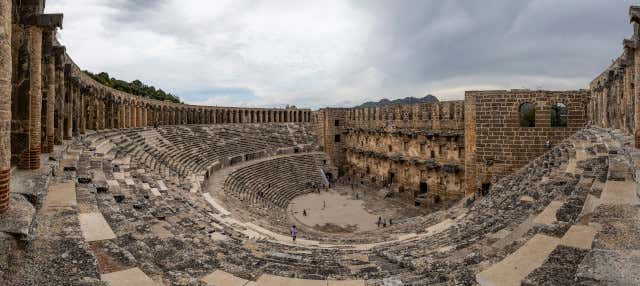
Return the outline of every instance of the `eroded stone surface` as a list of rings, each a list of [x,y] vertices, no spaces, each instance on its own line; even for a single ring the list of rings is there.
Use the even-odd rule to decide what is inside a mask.
[[[8,211],[0,215],[0,232],[5,232],[18,235],[25,237],[29,236],[34,226],[34,222],[36,210],[35,208],[24,196],[16,194],[10,194],[10,207]]]
[[[132,285],[141,286],[159,286],[160,284],[156,283],[151,279],[143,272],[138,268],[134,268],[126,270],[105,274],[102,275],[102,280],[108,282],[112,286],[134,286]]]
[[[83,213],[79,214],[79,218],[80,224],[84,238],[88,242],[100,240],[113,239],[116,237],[111,228],[104,218],[101,213]]]

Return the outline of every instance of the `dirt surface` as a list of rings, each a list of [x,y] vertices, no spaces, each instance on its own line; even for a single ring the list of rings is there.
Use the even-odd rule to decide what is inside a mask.
[[[289,205],[288,213],[298,221],[307,226],[324,232],[337,233],[369,231],[377,228],[377,221],[380,216],[386,221],[390,219],[394,220],[421,215],[431,212],[429,209],[413,207],[406,202],[395,198],[385,198],[383,191],[373,191],[341,186],[337,186],[327,191],[323,190],[318,193],[312,193],[295,198]]]

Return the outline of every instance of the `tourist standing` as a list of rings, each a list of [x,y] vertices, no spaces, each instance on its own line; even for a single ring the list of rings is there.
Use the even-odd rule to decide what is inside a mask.
[[[298,233],[297,229],[295,225],[293,225],[290,231],[292,238],[293,242],[297,241],[296,240],[297,234]]]
[[[382,218],[380,215],[377,222],[377,227],[379,228],[382,222]]]

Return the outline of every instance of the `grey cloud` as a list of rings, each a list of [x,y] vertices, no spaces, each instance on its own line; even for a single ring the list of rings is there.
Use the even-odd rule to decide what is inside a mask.
[[[627,14],[628,7],[637,1],[585,0],[449,0],[445,1],[415,0],[392,1],[378,0],[326,1],[326,18],[301,19],[299,24],[273,25],[263,31],[259,25],[278,23],[285,12],[295,16],[305,6],[319,2],[282,1],[140,0],[92,0],[95,5],[107,6],[109,13],[94,16],[104,28],[104,33],[63,34],[70,47],[81,47],[92,50],[80,54],[100,54],[100,43],[117,37],[120,41],[142,34],[150,39],[169,44],[165,47],[154,42],[135,41],[119,43],[129,47],[117,51],[133,61],[118,68],[110,67],[110,63],[94,60],[92,65],[129,80],[139,78],[173,92],[185,91],[184,101],[202,102],[206,94],[199,93],[189,98],[189,90],[216,90],[230,86],[253,91],[256,97],[246,98],[230,96],[227,100],[241,104],[279,105],[286,103],[313,107],[354,104],[360,101],[421,95],[449,89],[449,98],[462,98],[463,91],[450,91],[459,87],[486,85],[499,88],[527,87],[532,88],[583,88],[621,53],[623,39],[632,33]],[[332,26],[331,33],[286,33],[307,24],[316,27]],[[77,7],[77,1],[61,0],[60,11],[65,12],[65,5]],[[130,46],[134,42],[141,46]]]
[[[455,76],[479,74],[507,75],[511,74],[532,75],[539,74],[573,76],[594,76],[620,48],[622,37],[630,31],[626,15],[630,1],[518,1],[506,0],[502,1],[384,1],[365,7],[380,19],[377,39],[369,45],[379,46],[368,60],[391,75],[395,84],[422,80],[433,81]]]

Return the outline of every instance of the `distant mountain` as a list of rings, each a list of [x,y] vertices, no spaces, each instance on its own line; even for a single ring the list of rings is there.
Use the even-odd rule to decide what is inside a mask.
[[[430,94],[429,94],[424,97],[420,98],[412,97],[408,97],[400,99],[390,100],[385,98],[377,102],[371,102],[373,101],[366,102],[354,108],[363,108],[380,107],[392,105],[400,105],[409,104],[424,103],[439,102],[438,98]]]

